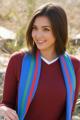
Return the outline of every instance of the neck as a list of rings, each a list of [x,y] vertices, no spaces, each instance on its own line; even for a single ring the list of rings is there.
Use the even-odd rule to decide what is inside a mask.
[[[41,56],[48,60],[49,61],[51,61],[57,57],[56,53],[53,51],[41,51]]]

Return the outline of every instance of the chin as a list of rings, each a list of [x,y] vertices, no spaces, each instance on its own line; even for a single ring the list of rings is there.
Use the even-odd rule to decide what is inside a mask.
[[[37,47],[40,51],[45,50],[47,49],[43,47]]]

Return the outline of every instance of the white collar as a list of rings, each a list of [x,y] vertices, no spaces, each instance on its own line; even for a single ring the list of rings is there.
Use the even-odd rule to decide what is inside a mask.
[[[53,63],[58,60],[59,57],[56,58],[51,61],[49,61],[42,56],[41,55],[41,59],[46,63],[49,65]]]

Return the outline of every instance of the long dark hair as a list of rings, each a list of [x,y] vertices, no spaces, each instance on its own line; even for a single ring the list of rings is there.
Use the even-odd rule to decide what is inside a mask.
[[[49,21],[50,21],[53,33],[54,36],[55,34],[56,40],[55,44],[55,48],[57,55],[65,54],[64,53],[66,50],[66,46],[68,35],[67,17],[65,12],[63,8],[57,5],[51,4],[53,3],[47,3],[49,4],[45,4],[45,5],[40,7],[39,9],[35,11],[29,24],[26,34],[26,38],[27,46],[29,50],[34,51],[34,53],[36,52],[37,48],[35,44],[33,43],[32,34],[32,30],[33,24],[36,18],[40,16],[44,16],[48,17]]]

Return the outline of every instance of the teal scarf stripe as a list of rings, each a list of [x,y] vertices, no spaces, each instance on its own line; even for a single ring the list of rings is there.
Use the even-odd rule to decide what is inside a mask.
[[[72,88],[72,92],[73,90],[72,95],[72,101],[74,101],[74,96],[75,98],[74,94],[75,95],[76,84],[76,80],[75,82],[76,78],[75,75],[76,77],[73,67],[73,65],[70,58],[69,57],[68,58],[66,54],[64,58],[66,59],[67,63],[66,62],[67,66],[68,68],[69,66],[69,72],[71,80]]]
[[[66,87],[67,94],[66,105],[66,120],[71,120],[71,105],[72,107],[71,102],[71,95],[72,97],[70,90],[70,86],[68,78],[68,75],[66,70],[67,68],[66,69],[66,65],[63,55],[61,58],[60,56],[60,61],[63,75]],[[63,62],[62,63],[62,61],[63,61]],[[65,72],[64,73],[64,71],[65,71]],[[66,73],[66,74],[65,75],[65,73]]]
[[[22,62],[22,68],[20,77],[20,81],[18,89],[18,94],[19,99],[18,106],[18,113],[20,109],[20,106],[19,101],[21,103],[22,98],[23,96],[23,92],[26,85],[25,76],[28,76],[29,72],[28,74],[29,69],[28,71],[29,67],[28,68],[26,67],[28,66],[30,61],[32,59],[29,60],[27,62],[26,60],[26,56],[25,54],[23,61]],[[23,77],[22,70],[24,72],[24,76]],[[26,69],[28,70],[24,70],[24,65]],[[28,54],[28,59],[29,59],[29,56]],[[20,93],[19,91],[20,89],[21,91]],[[23,82],[24,84],[22,87]],[[26,63],[25,65],[25,60],[26,62]]]
[[[67,61],[66,64],[67,68],[69,68],[68,71],[69,75],[71,79],[70,80],[72,87],[73,88],[71,88],[73,92],[72,92],[74,95],[75,89],[74,83],[75,81],[73,74],[74,76],[72,66],[70,66],[70,62],[69,57],[65,56],[64,55],[64,59]],[[72,98],[73,98],[73,97],[72,96]]]
[[[36,68],[35,75],[36,73],[35,77],[36,76],[35,80],[36,79],[34,90],[32,95],[32,99],[34,97],[36,90],[38,86],[39,76],[40,78],[41,65],[41,58],[40,53],[41,52],[37,51],[36,60]]]
[[[22,100],[21,111],[20,116],[22,112],[23,118],[24,117],[23,113],[27,112],[26,111],[26,107],[23,107],[27,105],[25,104],[28,99],[29,94],[32,83],[32,81],[29,81],[33,79],[32,76],[33,78],[33,72],[34,74],[33,67],[34,69],[34,64],[35,60],[34,62],[32,59],[31,64],[29,67],[31,68],[29,73],[28,76],[28,83],[27,81],[26,86],[24,92],[23,99]],[[24,110],[24,108],[25,108],[25,109]],[[22,116],[21,117],[22,119]]]
[[[38,86],[39,76],[40,78],[41,64],[41,56],[39,50],[36,55],[36,59],[35,59],[32,54],[31,56],[30,54],[25,57],[24,55],[22,66],[21,75],[19,88],[18,95],[18,110],[19,120],[24,120],[25,114],[27,114],[28,109],[30,105],[29,101],[30,103],[34,97],[36,90]],[[74,69],[70,58],[68,54],[66,52],[65,54],[59,57],[61,67],[65,83],[67,93],[66,100],[66,120],[71,120],[71,116],[72,108],[74,100],[75,91],[76,85],[76,79]],[[35,64],[33,65],[33,62]],[[22,84],[25,83],[25,85]],[[22,96],[22,98],[19,97]],[[34,66],[35,66],[36,67],[32,67]],[[27,69],[28,67],[28,71]],[[25,99],[26,98],[28,99]]]
[[[77,76],[75,74],[73,65],[69,56],[68,58],[69,55],[66,53],[65,57],[63,58],[65,58],[67,62],[67,66],[69,66],[69,70],[70,76],[72,79],[71,80],[73,85],[71,86],[74,88],[72,88],[74,91],[75,93],[76,85],[76,80],[75,82],[76,78],[75,76]]]
[[[20,100],[18,101],[18,115],[20,113],[21,101],[22,101],[23,93],[24,92],[24,89],[26,85],[25,76],[28,76],[28,70],[29,68],[26,67],[29,65],[30,60],[29,61],[26,61],[26,55],[24,57],[23,61],[22,61],[22,70],[21,70],[20,83],[19,83],[19,88],[18,88],[18,99]],[[25,66],[25,68],[27,68],[27,70],[24,70],[24,66]],[[24,72],[24,75],[22,74],[22,71]],[[25,61],[26,61],[26,64],[25,64]],[[25,84],[23,85],[23,83]],[[29,56],[28,56],[29,57]],[[23,86],[22,85],[23,85]],[[20,90],[21,90],[21,91]],[[19,92],[20,91],[20,92]]]
[[[26,74],[26,77],[27,77],[27,81],[25,82],[25,87],[24,86],[22,87],[23,88],[22,93],[23,95],[22,99],[21,96],[18,97],[21,98],[21,101],[20,102],[21,104],[19,104],[19,110],[18,111],[19,111],[19,115],[21,115],[19,116],[20,120],[23,118],[25,113],[26,113],[26,107],[25,106],[26,106],[26,101],[28,100],[28,96],[29,96],[30,90],[32,84],[33,75],[34,75],[35,61],[34,58],[32,59],[31,55],[27,55],[27,56],[26,55],[24,60],[23,63],[25,63],[25,60],[26,60],[27,67],[26,68],[27,71],[26,71],[28,74]],[[24,83],[23,81],[23,79],[20,80],[20,81],[22,80],[22,85]],[[30,59],[27,60],[26,57]],[[29,68],[31,68],[29,72]],[[24,77],[24,81],[25,81],[25,77]],[[27,62],[28,61],[28,62]],[[24,69],[23,69],[24,70]],[[23,76],[23,75],[22,75]],[[25,88],[25,89],[24,89]],[[23,93],[24,93],[24,94]],[[24,114],[23,113],[24,113]]]
[[[65,75],[63,71],[64,76],[65,84],[66,82],[67,94],[67,105],[66,109],[67,113],[66,112],[67,116],[66,114],[66,120],[71,120],[71,116],[72,108],[74,100],[76,85],[76,79],[74,70],[73,65],[70,58],[68,54],[66,52],[66,55],[65,53],[63,57],[62,55],[62,60],[61,61],[63,60],[63,63],[62,61],[61,63],[62,67],[63,65],[62,70],[66,72],[66,73]],[[66,70],[64,66],[66,65]],[[65,65],[63,64],[65,61]],[[69,78],[68,75],[67,74],[69,74]],[[60,58],[61,60],[61,57]]]
[[[28,99],[26,111],[27,114],[27,112],[31,102],[32,101],[36,91],[38,84],[40,73],[41,65],[40,61],[41,63],[41,59],[39,59],[39,55],[37,51],[36,58],[36,65],[35,69],[34,76],[32,83],[31,90],[30,88],[30,93]]]

